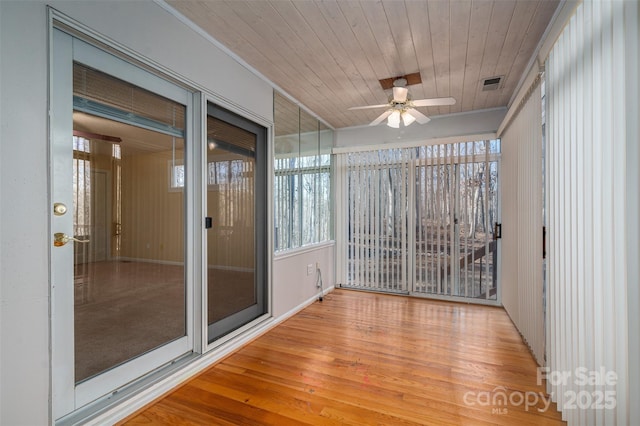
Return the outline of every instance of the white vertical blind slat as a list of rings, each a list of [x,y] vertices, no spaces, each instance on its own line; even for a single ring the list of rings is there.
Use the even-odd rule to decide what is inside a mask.
[[[503,154],[503,186],[502,190],[504,202],[503,273],[504,280],[503,293],[503,304],[531,350],[539,365],[544,363],[544,338],[542,260],[542,135],[541,108],[541,91],[537,85],[502,136]]]
[[[612,153],[613,178],[614,182],[626,182],[625,159],[629,154],[626,149],[626,142],[632,138],[627,139],[625,129],[625,114],[628,110],[623,100],[627,97],[625,88],[622,83],[632,78],[637,79],[638,74],[626,76],[624,67],[619,65],[625,62],[625,47],[623,31],[614,30],[612,37],[612,81],[618,82],[612,89],[611,97],[616,100],[612,108],[612,141],[615,141],[616,146]],[[614,249],[614,265],[615,281],[627,283],[631,280],[638,286],[638,277],[627,277],[627,261],[635,262],[633,258],[627,258],[626,247],[629,234],[625,228],[626,216],[626,209],[620,208],[613,208],[613,226],[612,233]],[[628,332],[630,328],[627,321],[627,327],[619,327],[615,326],[613,336],[614,341],[613,345],[616,349],[613,361],[616,370],[625,369],[628,361]],[[615,313],[628,321],[627,287],[616,287],[613,292],[612,305]],[[624,16],[627,12],[621,8],[613,9],[612,29],[624,28]],[[627,417],[627,411],[630,407],[626,398],[622,398],[617,401],[616,419]],[[628,206],[625,189],[619,188],[614,194],[614,206]],[[629,375],[626,371],[618,377],[618,386],[623,389],[628,389]],[[638,119],[637,110],[635,116],[631,113],[630,118]],[[637,53],[638,38],[636,34],[635,40]],[[638,186],[630,185],[636,188],[636,192],[640,192]],[[634,222],[638,217],[630,217]],[[637,139],[631,143],[638,144]]]

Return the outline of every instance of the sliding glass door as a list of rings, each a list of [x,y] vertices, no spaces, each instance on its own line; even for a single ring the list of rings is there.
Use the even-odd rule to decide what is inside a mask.
[[[50,170],[51,287],[52,415],[56,421],[72,422],[79,410],[104,406],[130,394],[212,348],[238,336],[268,316],[268,263],[270,248],[268,241],[268,128],[204,99],[208,95],[196,92],[111,48],[104,50],[62,29],[52,30]]]
[[[207,311],[208,339],[210,343],[249,323],[267,313],[266,246],[266,181],[266,128],[209,102],[207,109],[207,192],[205,225],[207,229]]]
[[[347,204],[343,218],[346,225],[346,235],[343,252],[345,257],[344,286],[359,289],[449,298],[461,297],[478,301],[498,301],[497,270],[499,226],[498,179],[499,141],[493,140],[341,154],[339,160],[345,175],[346,193],[343,199]]]
[[[462,297],[479,300],[497,300],[497,272],[498,244],[495,225],[499,220],[498,199],[498,159],[499,145],[497,141],[478,141],[466,143],[421,147],[417,153],[415,167],[415,199],[414,203],[415,233],[414,294]]]
[[[193,347],[189,299],[191,292],[187,278],[186,189],[185,150],[192,93],[55,29],[52,101],[51,182],[52,203],[51,218],[52,240],[51,257],[53,352],[53,410],[56,419],[106,395],[191,351]]]

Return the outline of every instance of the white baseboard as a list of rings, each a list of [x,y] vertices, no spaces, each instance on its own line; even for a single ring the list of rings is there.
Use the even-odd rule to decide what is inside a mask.
[[[291,317],[316,301],[320,297],[320,292],[319,292],[313,296],[285,313],[278,318],[274,320],[274,326],[282,322]],[[323,298],[327,294],[334,290],[335,286],[332,286],[325,289],[322,293]]]

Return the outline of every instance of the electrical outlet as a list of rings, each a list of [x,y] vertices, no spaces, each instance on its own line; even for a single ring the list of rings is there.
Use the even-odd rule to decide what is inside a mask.
[[[308,264],[307,267],[307,275],[312,275],[314,270],[314,265],[312,264]]]

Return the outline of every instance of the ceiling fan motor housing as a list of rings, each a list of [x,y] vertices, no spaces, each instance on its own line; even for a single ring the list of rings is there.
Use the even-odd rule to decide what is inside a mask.
[[[397,87],[406,87],[407,83],[407,79],[403,78],[399,78],[395,80],[394,80],[393,84],[394,88]]]

